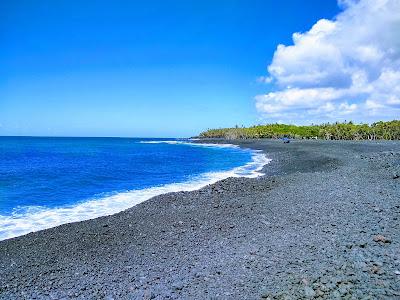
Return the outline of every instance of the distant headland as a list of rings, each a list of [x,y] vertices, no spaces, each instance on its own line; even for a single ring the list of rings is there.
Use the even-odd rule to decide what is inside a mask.
[[[317,125],[300,126],[275,123],[277,124],[258,125],[250,127],[241,127],[213,129],[209,129],[199,134],[199,138],[213,138],[238,139],[280,138],[287,137],[287,138],[310,139],[341,140],[400,140],[400,120],[394,120],[385,122],[381,121],[370,124],[356,124],[352,122],[342,122],[328,123]]]

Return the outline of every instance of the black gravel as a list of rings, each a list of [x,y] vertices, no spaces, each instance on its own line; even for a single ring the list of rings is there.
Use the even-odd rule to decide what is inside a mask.
[[[116,215],[65,225],[0,242],[0,299],[178,299],[299,299],[303,298],[336,299],[400,299],[400,142],[292,141],[289,145],[278,141],[236,141],[244,147],[264,150],[273,161],[264,168],[266,175],[255,179],[230,178],[196,191],[175,193],[158,196]]]

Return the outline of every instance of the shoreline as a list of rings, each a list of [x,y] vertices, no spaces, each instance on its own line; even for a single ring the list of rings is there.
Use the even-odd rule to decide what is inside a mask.
[[[0,216],[0,241],[21,236],[27,234],[56,227],[65,224],[90,220],[100,217],[113,215],[133,207],[154,197],[168,193],[198,190],[206,186],[230,177],[240,177],[249,178],[262,176],[261,169],[271,161],[263,154],[260,155],[258,151],[247,148],[241,148],[242,150],[251,152],[251,160],[247,163],[229,170],[213,171],[203,173],[185,181],[166,184],[143,189],[125,191],[110,194],[101,198],[90,198],[69,206],[52,208],[38,207],[29,208],[28,212],[19,215],[5,216]],[[239,146],[226,143],[190,143],[183,141],[170,140],[140,141],[140,143],[148,144],[157,144],[161,143],[174,144],[183,144],[193,146],[225,148],[240,148]],[[6,228],[14,228],[2,231],[1,227]],[[91,212],[85,214],[84,211]]]
[[[369,296],[375,298],[393,298],[400,296],[398,251],[400,226],[398,217],[400,204],[399,180],[392,174],[399,172],[400,146],[398,142],[369,142],[293,141],[289,144],[268,140],[227,141],[242,147],[265,151],[273,161],[261,170],[266,175],[255,178],[228,178],[195,191],[170,193],[157,196],[117,214],[81,222],[67,224],[0,242],[0,299],[16,299],[22,297],[45,299],[51,297],[83,298],[112,297],[116,299],[139,298],[194,298],[251,299],[289,297],[318,297],[323,298]]]

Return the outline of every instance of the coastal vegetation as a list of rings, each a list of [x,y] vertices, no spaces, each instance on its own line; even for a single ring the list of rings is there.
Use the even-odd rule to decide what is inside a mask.
[[[200,138],[213,138],[238,139],[280,138],[313,139],[338,140],[400,140],[400,120],[394,120],[385,122],[381,121],[370,124],[356,124],[352,122],[343,122],[327,123],[318,125],[298,126],[294,125],[278,124],[257,125],[250,127],[241,127],[213,129],[206,130],[199,135]]]

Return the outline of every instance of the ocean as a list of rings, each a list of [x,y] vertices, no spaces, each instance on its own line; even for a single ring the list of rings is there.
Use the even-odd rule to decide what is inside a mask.
[[[260,171],[269,160],[261,152],[237,147],[232,145],[196,144],[189,140],[172,139],[115,138],[14,137],[0,137],[0,240],[5,239],[71,222],[90,219],[119,212],[162,193],[194,190],[228,177],[255,177],[261,175]]]

